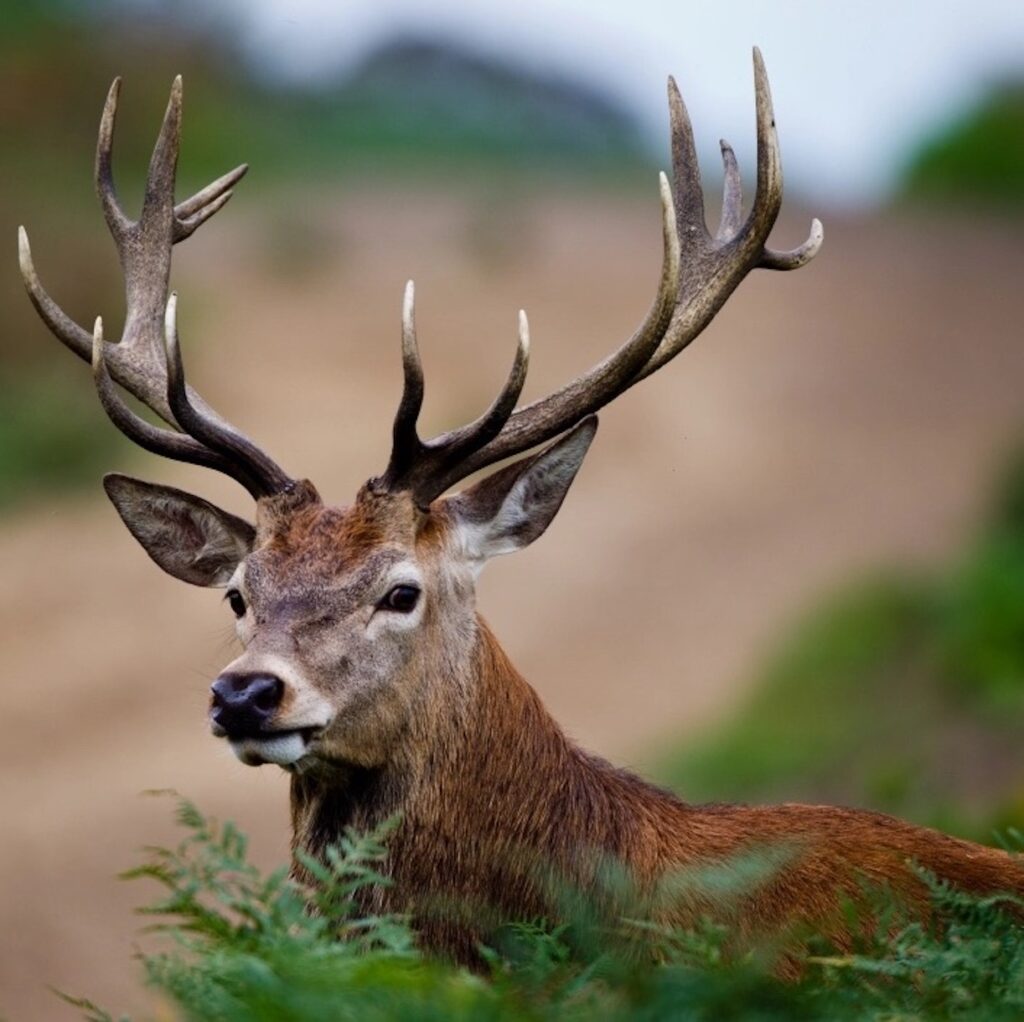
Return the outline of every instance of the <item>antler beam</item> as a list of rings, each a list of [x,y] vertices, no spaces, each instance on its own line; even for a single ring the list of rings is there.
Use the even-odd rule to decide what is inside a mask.
[[[498,397],[476,421],[430,440],[421,439],[416,426],[425,393],[415,329],[413,285],[407,286],[403,310],[403,395],[394,421],[392,454],[386,472],[372,483],[393,492],[409,491],[423,508],[457,481],[488,465],[533,448],[564,432],[670,361],[700,334],[746,275],[755,268],[791,271],[815,257],[824,239],[821,223],[814,219],[807,241],[789,252],[774,251],[766,244],[782,203],[782,172],[769,86],[760,51],[753,51],[757,126],[756,186],[750,213],[743,219],[740,172],[732,148],[723,140],[724,188],[720,221],[713,237],[705,223],[704,196],[689,117],[674,80],[668,80],[673,182],[659,175],[663,226],[662,270],[655,298],[640,328],[612,354],[553,394],[516,409],[528,369],[529,337],[525,313],[519,313],[519,340],[511,371]],[[176,78],[150,163],[139,220],[130,220],[119,202],[113,181],[112,152],[120,79],[113,82],[102,114],[95,163],[96,190],[125,275],[126,322],[119,344],[105,342],[100,320],[91,335],[67,316],[41,285],[35,270],[26,231],[19,229],[19,259],[28,294],[48,328],[79,357],[91,361],[100,402],[116,426],[146,449],[168,457],[216,469],[238,480],[257,498],[289,488],[293,482],[261,449],[218,415],[185,382],[177,336],[175,296],[169,293],[172,250],[224,206],[247,168],[239,166],[175,206],[174,191],[180,141],[182,85]],[[117,384],[140,400],[172,428],[156,427],[137,415],[120,399]]]
[[[740,172],[732,148],[723,140],[724,190],[720,223],[712,237],[704,217],[704,195],[689,116],[674,79],[668,80],[673,184],[660,174],[663,221],[663,264],[657,296],[641,327],[613,354],[556,392],[512,412],[507,400],[514,379],[516,397],[522,386],[519,369],[525,374],[525,358],[517,360],[511,379],[490,411],[473,425],[423,442],[416,432],[416,420],[423,398],[423,380],[412,327],[412,288],[407,287],[403,339],[406,385],[395,423],[393,452],[387,471],[376,483],[392,490],[408,489],[423,507],[455,483],[483,467],[538,446],[592,414],[675,357],[702,332],[746,275],[753,269],[793,270],[807,264],[822,247],[823,227],[813,219],[808,239],[794,251],[778,252],[766,246],[783,201],[781,161],[767,76],[760,52],[754,48],[754,70],[757,128],[756,188],[750,213],[743,220]],[[508,406],[503,423],[497,415]]]

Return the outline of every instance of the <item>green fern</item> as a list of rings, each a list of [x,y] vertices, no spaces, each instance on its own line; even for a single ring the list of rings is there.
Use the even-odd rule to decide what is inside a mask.
[[[247,840],[231,823],[216,824],[187,801],[179,803],[177,818],[187,833],[176,849],[149,848],[147,862],[125,875],[158,881],[162,896],[143,910],[171,947],[140,955],[147,982],[172,1000],[181,1019],[208,1022],[390,1022],[403,1019],[487,1022],[625,1022],[629,1020],[878,1020],[998,1020],[1024,1018],[1024,904],[1008,896],[970,897],[922,872],[942,926],[906,925],[899,929],[883,892],[872,893],[876,932],[850,954],[819,946],[806,957],[804,980],[784,985],[773,976],[773,948],[732,953],[728,927],[707,922],[687,932],[627,919],[613,929],[603,928],[583,906],[578,916],[554,926],[542,920],[507,926],[482,954],[486,972],[481,976],[419,952],[408,920],[400,916],[363,916],[359,895],[386,880],[381,870],[394,820],[367,834],[347,832],[323,860],[301,859],[313,882],[302,886],[280,869],[264,875],[247,860]],[[93,1022],[113,1022],[113,1017],[85,999],[63,996]],[[1012,851],[1024,847],[1018,832],[1005,837]]]

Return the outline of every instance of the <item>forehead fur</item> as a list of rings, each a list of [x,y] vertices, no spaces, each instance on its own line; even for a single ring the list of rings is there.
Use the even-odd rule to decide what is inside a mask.
[[[258,502],[256,548],[275,559],[300,560],[310,563],[336,563],[339,555],[349,563],[363,559],[370,553],[383,547],[396,547],[411,550],[418,544],[429,543],[438,536],[444,515],[422,512],[408,493],[387,493],[364,485],[351,507],[326,507],[311,482],[301,481],[289,492],[262,499]]]

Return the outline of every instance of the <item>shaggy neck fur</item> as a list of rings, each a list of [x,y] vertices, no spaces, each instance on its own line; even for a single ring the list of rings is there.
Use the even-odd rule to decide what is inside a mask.
[[[608,861],[623,861],[649,875],[661,857],[655,818],[668,809],[684,814],[685,806],[673,797],[582,751],[566,737],[531,687],[519,675],[484,622],[480,619],[461,673],[456,663],[446,662],[436,684],[427,685],[428,704],[393,762],[386,769],[334,768],[296,775],[292,782],[294,846],[317,856],[349,826],[364,830],[400,813],[401,825],[389,842],[390,908],[416,911],[422,924],[454,951],[464,950],[455,926],[438,918],[465,911],[475,920],[550,915],[551,898],[568,889],[593,892]]]
[[[296,775],[292,783],[294,847],[318,856],[350,826],[361,831],[400,813],[399,829],[389,840],[386,871],[392,883],[369,896],[367,909],[411,913],[426,946],[471,963],[478,943],[502,921],[557,917],[566,895],[581,894],[608,919],[642,916],[688,926],[709,913],[729,922],[740,941],[814,925],[842,946],[849,938],[843,903],[862,896],[865,883],[883,885],[917,915],[925,910],[922,884],[908,865],[912,860],[968,891],[1024,890],[1024,874],[1005,854],[874,813],[822,806],[691,806],[579,749],[567,738],[511,663],[480,619],[465,656],[451,649],[435,666],[421,711],[392,762],[380,769],[334,767]]]

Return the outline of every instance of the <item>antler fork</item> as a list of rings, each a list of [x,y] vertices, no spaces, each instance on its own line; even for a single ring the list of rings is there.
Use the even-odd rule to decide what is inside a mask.
[[[100,320],[91,334],[68,317],[41,285],[34,266],[26,230],[19,228],[19,258],[26,289],[39,315],[56,337],[81,358],[92,362],[100,402],[119,429],[147,450],[178,460],[213,468],[234,477],[256,498],[286,489],[292,480],[244,434],[221,418],[185,383],[177,341],[176,296],[168,295],[173,246],[190,236],[229,201],[234,186],[249,169],[243,163],[181,203],[173,204],[181,132],[182,86],[180,75],[175,81],[150,162],[140,216],[134,221],[126,215],[117,197],[112,174],[112,146],[121,81],[116,78],[109,91],[100,124],[95,165],[95,184],[107,225],[116,246],[125,281],[126,313],[123,335],[117,344],[105,341]],[[122,400],[114,383],[121,385],[173,428],[156,427],[133,412]]]

